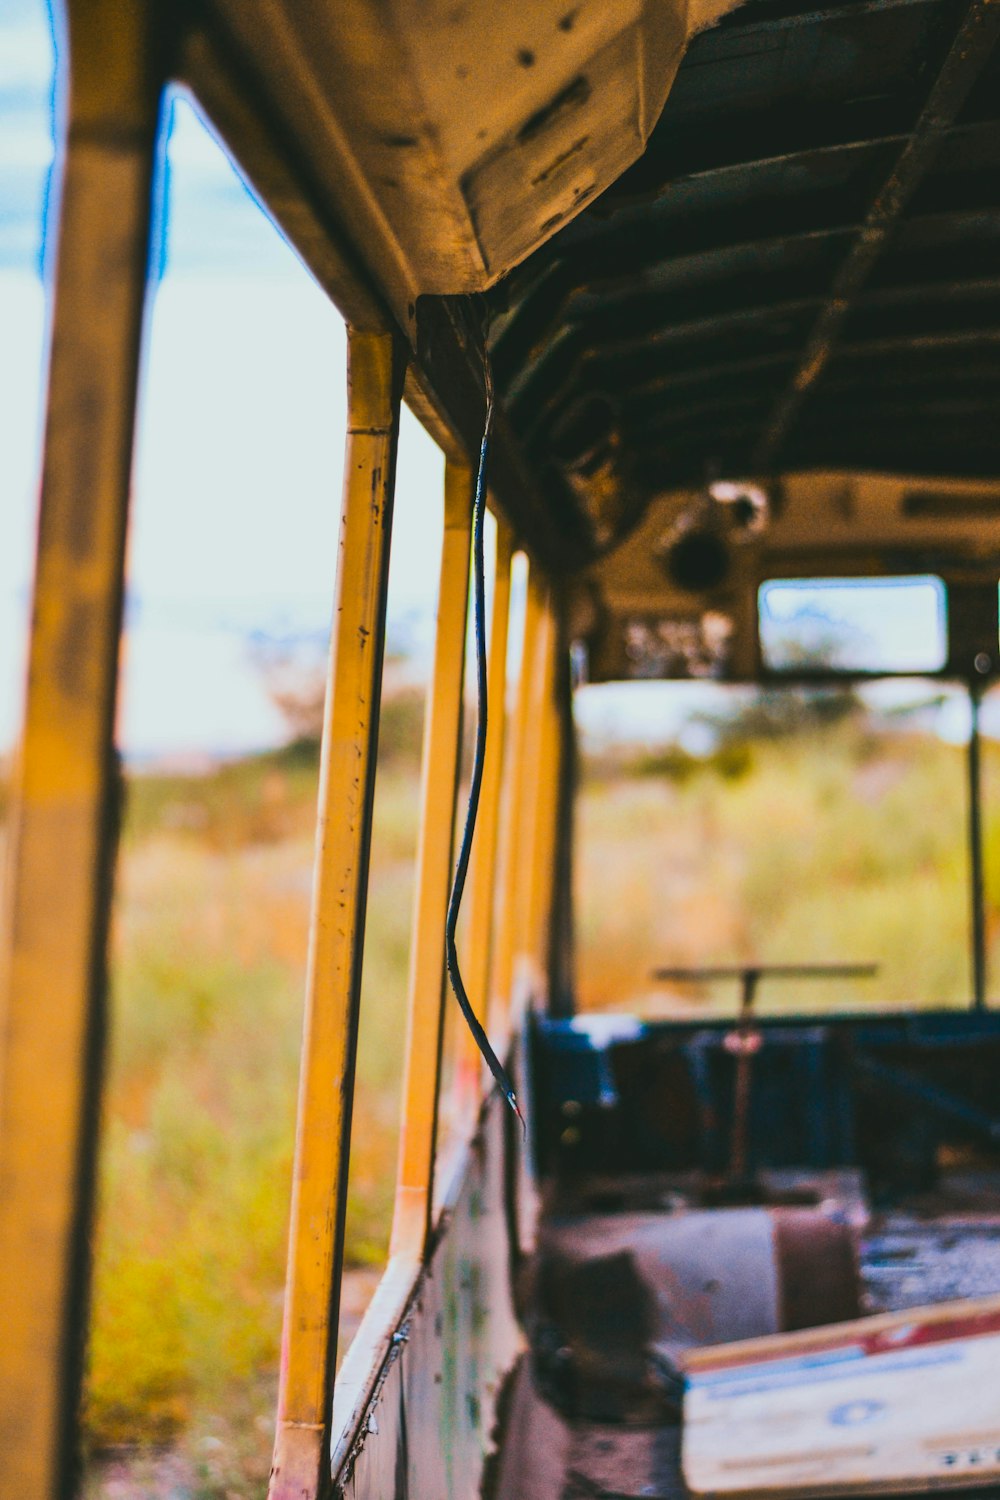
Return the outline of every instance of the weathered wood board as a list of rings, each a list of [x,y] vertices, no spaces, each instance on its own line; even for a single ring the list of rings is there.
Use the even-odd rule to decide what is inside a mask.
[[[777,1493],[798,1497],[844,1495],[867,1491],[896,1492],[1000,1483],[1000,1297],[916,1309],[821,1328],[692,1351],[685,1359],[686,1386],[682,1448],[683,1475],[690,1491],[697,1496],[754,1496]]]

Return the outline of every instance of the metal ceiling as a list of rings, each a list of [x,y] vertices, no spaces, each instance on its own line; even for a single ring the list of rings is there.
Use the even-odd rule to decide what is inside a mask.
[[[273,215],[352,324],[398,328],[412,355],[406,396],[445,447],[476,453],[483,419],[482,302],[486,303],[498,404],[490,487],[518,535],[551,570],[579,573],[630,533],[655,499],[721,478],[770,480],[811,471],[1000,480],[1000,0],[764,0],[748,0],[691,40],[645,150],[628,170],[484,295],[427,293],[410,245],[407,276],[397,266],[398,237],[372,232],[348,191],[355,179],[305,106],[310,99],[332,119],[342,109],[351,150],[367,149],[365,129],[344,102],[339,70],[315,72],[320,45],[354,46],[347,16],[333,17],[321,0],[301,9],[275,0],[236,26],[231,0],[205,0],[190,11],[177,71],[198,97]],[[366,30],[369,45],[386,100],[411,63],[390,32]],[[361,178],[379,214],[411,180],[404,174],[387,186],[371,171]],[[461,44],[474,47],[490,10],[454,11]],[[548,4],[496,23],[502,29],[556,15]],[[413,24],[404,5],[395,20]],[[508,199],[498,186],[496,214]]]
[[[622,532],[649,496],[716,475],[759,476],[814,468],[959,476],[1000,477],[1000,3],[996,0],[846,0],[822,8],[778,0],[750,0],[691,44],[645,154],[619,181],[490,293],[494,371],[513,433],[546,487],[578,492],[599,542]],[[627,501],[607,502],[611,471]]]

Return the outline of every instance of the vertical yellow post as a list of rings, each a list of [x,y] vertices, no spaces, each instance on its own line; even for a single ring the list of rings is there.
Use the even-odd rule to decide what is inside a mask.
[[[575,801],[577,777],[577,750],[573,706],[573,677],[566,617],[563,613],[559,620],[559,644],[555,667],[554,701],[558,736],[558,782],[555,815],[555,842],[549,962],[549,1014],[564,1017],[573,1015],[576,988],[575,975],[573,902]]]
[[[521,808],[520,851],[520,874],[515,911],[514,962],[512,978],[512,998],[516,1004],[524,1003],[526,983],[535,991],[540,978],[538,958],[539,921],[548,875],[545,865],[545,841],[542,835],[552,798],[547,779],[552,772],[549,709],[553,644],[553,625],[549,589],[536,581],[538,620],[531,659],[524,661],[528,676],[528,723],[524,756],[530,770],[530,782]]]
[[[483,782],[472,859],[466,951],[464,970],[469,998],[485,1026],[488,1014],[496,889],[497,856],[506,727],[506,676],[513,541],[508,525],[498,519],[488,665],[488,694],[489,710]],[[481,1066],[480,1053],[467,1026],[459,1026],[456,1066],[459,1118],[469,1119],[479,1102]]]
[[[534,763],[535,726],[533,722],[535,675],[545,611],[544,594],[531,567],[529,576],[511,747],[510,774],[506,802],[506,821],[501,864],[501,902],[498,918],[491,1026],[495,1043],[504,1044],[509,1023],[513,981],[522,927],[523,893],[529,877],[524,861],[534,802],[536,769]]]
[[[523,938],[525,951],[537,976],[545,983],[547,994],[551,928],[553,912],[561,761],[562,728],[557,700],[557,656],[560,635],[551,594],[546,609],[535,676],[535,704],[533,719],[537,726],[536,757],[536,788],[533,824],[527,858],[528,900]]]
[[[399,1160],[391,1254],[422,1255],[430,1232],[446,976],[445,955],[445,926],[453,862],[456,790],[460,766],[463,684],[469,589],[472,506],[472,479],[468,468],[448,463],[445,480],[445,521],[441,562],[433,674],[428,703],[422,759],[421,812],[409,978],[408,1017]]]
[[[315,1500],[329,1485],[329,1432],[336,1353],[376,755],[392,509],[402,372],[399,350],[391,335],[350,331],[348,345],[348,423],[343,502],[321,764],[312,921],[310,935],[277,1430],[269,1495],[272,1500]]]
[[[14,789],[0,1002],[0,1490],[21,1500],[53,1500],[76,1492],[76,1423],[88,1301],[90,1224],[103,1048],[106,951],[119,789],[113,744],[129,482],[148,255],[151,191],[160,78],[149,7],[121,7],[108,0],[68,5],[69,121],[65,146],[46,426],[25,714]]]

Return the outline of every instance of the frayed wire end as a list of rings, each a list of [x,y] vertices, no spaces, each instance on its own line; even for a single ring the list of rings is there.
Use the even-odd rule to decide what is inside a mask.
[[[526,1142],[527,1134],[527,1128],[526,1121],[519,1107],[514,1091],[512,1089],[505,1091],[506,1100],[519,1122],[522,1130],[522,1137]]]

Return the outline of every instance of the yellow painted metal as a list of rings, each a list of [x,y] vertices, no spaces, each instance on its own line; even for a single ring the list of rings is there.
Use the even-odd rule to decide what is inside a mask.
[[[528,712],[523,755],[529,779],[521,808],[518,861],[520,868],[514,907],[515,932],[513,973],[511,979],[511,1003],[516,1008],[510,1024],[516,1028],[519,1008],[525,1003],[529,992],[537,998],[541,982],[536,938],[543,874],[535,866],[540,854],[540,833],[543,825],[549,790],[543,782],[551,767],[545,763],[548,746],[547,704],[552,646],[552,620],[548,587],[536,577],[529,580],[529,600],[535,595],[538,618],[530,659],[526,654],[524,666],[527,676]]]
[[[497,921],[496,957],[493,990],[494,1008],[490,1019],[494,1044],[504,1046],[509,1028],[513,981],[523,928],[523,893],[527,882],[523,860],[533,819],[535,776],[533,749],[536,726],[532,723],[534,678],[545,611],[545,595],[532,566],[529,572],[515,711],[511,734],[511,750],[504,817],[501,864],[501,901]]]
[[[576,994],[573,904],[574,867],[574,808],[578,763],[573,698],[573,673],[569,647],[569,625],[566,599],[564,594],[559,600],[557,656],[555,661],[554,706],[556,721],[558,763],[554,823],[553,887],[549,947],[549,1014],[561,1017],[572,1014],[573,998]]]
[[[422,763],[421,812],[410,962],[407,1034],[398,1172],[391,1253],[422,1255],[427,1244],[432,1211],[445,992],[445,924],[453,867],[456,789],[460,767],[463,685],[469,590],[472,507],[472,475],[467,467],[448,462],[445,477],[445,520],[441,560],[434,665],[426,718]]]
[[[147,267],[154,137],[160,90],[155,45],[146,8],[97,0],[67,7],[70,121],[64,155],[47,412],[25,714],[14,784],[0,1002],[0,1493],[24,1500],[49,1500],[75,1492],[75,1428],[86,1321],[91,1203],[103,1049],[105,966],[119,788],[113,742],[129,482]]]
[[[506,725],[506,674],[513,547],[511,532],[504,522],[498,520],[488,663],[488,722],[483,780],[470,874],[469,913],[463,968],[470,999],[484,1025],[488,1020],[496,890],[497,861]],[[482,1067],[479,1051],[469,1029],[464,1024],[459,1027],[456,1066],[456,1083],[459,1119],[468,1119],[478,1108]]]
[[[547,984],[547,976],[553,905],[562,730],[556,695],[557,654],[560,634],[551,594],[544,615],[534,676],[534,707],[532,717],[537,733],[534,760],[536,774],[533,822],[525,864],[528,897],[523,935],[524,950],[540,980]]]
[[[329,1431],[336,1350],[369,857],[402,361],[392,336],[350,331],[348,343],[348,424],[342,515],[321,765],[313,907],[308,964],[277,1433],[269,1496],[274,1500],[311,1500],[324,1492],[329,1478]]]

